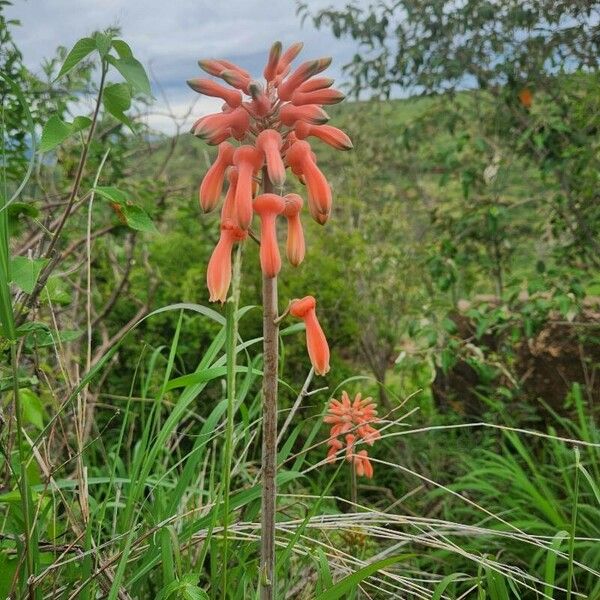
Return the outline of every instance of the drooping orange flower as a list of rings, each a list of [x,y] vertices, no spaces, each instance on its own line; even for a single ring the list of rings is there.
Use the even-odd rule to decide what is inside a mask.
[[[261,268],[263,273],[266,277],[273,277],[278,274],[281,267],[281,262],[276,233],[276,217],[284,211],[285,207],[285,202],[283,198],[275,194],[267,193],[256,197],[253,206],[254,210],[259,216],[261,220],[261,232],[260,255]]]
[[[286,253],[289,261],[293,266],[297,266],[303,261],[305,254],[305,241],[300,214],[303,204],[303,200],[301,196],[293,194],[288,194],[284,197],[285,205],[284,215],[288,222]]]
[[[221,233],[219,241],[214,249],[208,264],[207,273],[207,284],[210,294],[210,301],[216,301],[225,302],[231,281],[231,277],[232,261],[231,256],[234,243],[241,241],[247,237],[247,232],[242,229],[230,221],[226,221],[221,224]]]
[[[227,167],[231,165],[235,149],[229,142],[223,141],[219,146],[217,158],[211,166],[202,181],[199,191],[199,198],[200,204],[204,212],[210,212],[215,208],[220,198]]]
[[[235,197],[238,175],[238,171],[237,167],[232,166],[227,169],[226,176],[229,186],[222,206],[221,215],[221,224],[227,221],[236,222],[235,201]]]
[[[244,229],[248,229],[251,223],[253,211],[252,206],[252,183],[254,172],[261,168],[264,159],[262,153],[253,146],[249,145],[245,145],[237,148],[234,153],[233,158],[233,163],[238,169],[238,177],[235,198],[235,206],[237,215],[238,225]]]
[[[329,439],[327,443],[329,447],[327,457],[328,462],[334,462],[337,453],[346,446],[346,459],[353,464],[357,475],[372,478],[373,474],[373,468],[368,458],[368,453],[366,449],[356,452],[355,448],[357,441],[361,440],[371,446],[380,437],[380,433],[372,425],[378,422],[376,406],[371,397],[363,399],[358,392],[352,402],[346,391],[342,391],[341,400],[332,399],[323,421],[331,426]]]
[[[312,296],[307,296],[301,299],[295,299],[290,304],[289,311],[292,316],[302,319],[304,321],[306,330],[306,340],[309,357],[312,365],[315,371],[318,375],[324,375],[330,370],[330,353],[328,344],[323,331],[316,316],[316,299]]]
[[[281,154],[281,148],[283,143],[281,135],[278,131],[271,129],[265,129],[256,137],[256,148],[263,153],[265,160],[269,177],[273,184],[280,188],[284,184],[286,176],[285,172],[285,168]]]
[[[294,173],[303,177],[307,187],[308,193],[308,203],[311,214],[316,221],[323,224],[327,221],[331,210],[332,199],[330,186],[323,174],[317,166],[315,157],[308,142],[301,140],[292,145],[286,154],[286,160]]]

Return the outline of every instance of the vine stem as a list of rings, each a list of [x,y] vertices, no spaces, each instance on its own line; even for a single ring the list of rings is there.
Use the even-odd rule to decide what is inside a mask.
[[[222,594],[222,598],[225,600],[227,596],[228,580],[228,537],[229,515],[229,501],[233,448],[234,415],[235,411],[236,385],[236,362],[237,356],[236,345],[238,326],[238,312],[240,292],[242,249],[241,242],[237,248],[234,258],[231,294],[227,299],[226,306],[226,350],[227,370],[226,374],[227,400],[227,411],[225,437],[225,453],[223,467],[223,514],[222,518],[223,534]]]
[[[261,515],[261,549],[260,596],[261,600],[273,600],[275,588],[275,536],[276,488],[277,427],[278,350],[278,334],[279,326],[277,322],[278,310],[277,277],[267,277],[263,275],[262,285],[263,307],[263,354],[264,358],[263,375],[263,429],[262,452],[262,492]],[[273,188],[265,167],[263,170],[263,193],[271,193]]]

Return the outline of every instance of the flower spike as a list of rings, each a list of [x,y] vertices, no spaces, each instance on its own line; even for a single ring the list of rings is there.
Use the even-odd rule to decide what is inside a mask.
[[[332,399],[323,421],[331,426],[329,439],[327,443],[329,447],[327,458],[328,462],[333,462],[338,452],[346,446],[346,459],[353,464],[357,475],[372,478],[373,474],[373,468],[368,458],[367,450],[354,451],[356,442],[361,440],[371,446],[380,437],[380,433],[372,426],[378,422],[376,406],[371,397],[363,399],[359,392],[352,402],[346,391],[343,390],[341,400]],[[344,437],[345,444],[340,441],[339,437]]]

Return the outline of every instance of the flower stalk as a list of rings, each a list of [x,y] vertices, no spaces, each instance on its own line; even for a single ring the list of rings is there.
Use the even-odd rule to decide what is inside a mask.
[[[261,600],[270,600],[274,597],[275,583],[275,528],[276,506],[277,408],[278,374],[278,300],[277,275],[271,277],[265,274],[262,281],[263,317],[263,354],[264,358],[263,375],[263,433],[262,454],[261,555]],[[266,167],[263,167],[263,193],[271,193],[272,186]]]
[[[207,282],[211,301],[227,302],[227,389],[228,409],[223,480],[224,502],[224,540],[223,595],[227,595],[227,549],[230,477],[235,395],[235,339],[238,289],[228,296],[232,277],[232,255],[235,245],[250,237],[260,244],[260,265],[262,273],[263,320],[263,412],[260,600],[273,600],[275,593],[275,554],[278,360],[279,324],[287,314],[305,321],[307,350],[315,375],[325,375],[329,370],[329,346],[316,315],[316,300],[311,296],[292,301],[282,316],[278,314],[278,274],[281,268],[277,221],[287,220],[286,258],[294,268],[304,260],[306,248],[302,223],[303,197],[294,193],[283,195],[288,167],[306,189],[308,210],[314,219],[322,225],[329,219],[332,206],[332,192],[329,183],[317,165],[316,157],[306,137],[317,137],[337,149],[351,149],[351,141],[341,130],[323,124],[330,118],[320,105],[340,102],[344,95],[330,88],[332,79],[316,76],[329,66],[331,59],[327,57],[307,61],[293,69],[291,64],[303,47],[298,42],[284,51],[279,41],[271,47],[264,72],[265,82],[254,80],[248,72],[227,60],[208,59],[199,61],[199,66],[210,75],[232,86],[227,88],[213,80],[193,78],[187,82],[194,91],[225,100],[221,111],[200,117],[192,127],[192,134],[219,148],[216,159],[206,174],[199,190],[200,205],[204,213],[217,209],[226,181],[228,185],[221,211],[220,237],[208,263]],[[260,220],[260,241],[253,232],[254,216]]]

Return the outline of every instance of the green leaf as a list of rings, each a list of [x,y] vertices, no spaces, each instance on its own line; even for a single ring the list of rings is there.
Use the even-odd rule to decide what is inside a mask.
[[[13,201],[7,208],[8,215],[13,219],[18,219],[22,215],[33,217],[37,217],[40,213],[39,209],[35,204],[31,202]]]
[[[72,49],[67,56],[63,65],[56,79],[57,80],[68,73],[92,52],[97,49],[95,40],[92,38],[86,37],[77,41]]]
[[[102,196],[107,199],[120,205],[125,205],[128,201],[128,196],[124,192],[113,186],[99,186],[95,188],[94,187],[94,191]]]
[[[45,412],[40,398],[31,389],[21,389],[19,392],[21,398],[23,410],[23,416],[26,421],[41,431],[44,427],[44,420]]]
[[[10,270],[11,276],[11,281],[19,287],[24,293],[31,294],[41,271],[47,263],[48,259],[30,259],[26,257],[13,257],[11,260],[11,266]]]
[[[46,293],[42,295],[41,300],[51,300],[49,301],[63,305],[68,305],[71,301],[71,294],[65,284],[64,279],[58,276],[51,276],[48,280],[45,287]]]
[[[8,598],[13,590],[13,581],[19,562],[18,557],[11,557],[6,553],[2,552],[0,555],[0,598]]]
[[[108,59],[111,64],[118,70],[127,82],[132,86],[133,90],[146,95],[151,95],[151,89],[149,80],[145,70],[141,63],[137,59],[130,57],[121,58],[117,59],[111,56]]]
[[[128,44],[122,40],[118,39],[114,39],[112,43],[112,47],[116,50],[120,58],[132,58],[133,54]]]
[[[120,209],[120,213],[128,226],[136,230],[144,232],[157,233],[157,230],[149,215],[141,207],[130,201],[126,193],[112,186],[100,186],[95,188],[95,192],[111,202],[119,205]]]
[[[439,600],[442,598],[442,594],[446,591],[447,587],[454,581],[462,577],[469,577],[462,573],[452,573],[441,580],[436,587],[430,600]]]
[[[380,570],[388,567],[398,562],[415,556],[411,554],[402,554],[383,559],[370,564],[338,581],[335,585],[318,596],[315,600],[335,600],[342,597],[348,597],[347,594],[356,588],[360,582]]]
[[[551,546],[548,550],[544,572],[544,581],[545,585],[544,590],[544,594],[549,598],[553,597],[553,588],[555,581],[555,575],[557,556],[561,544],[564,540],[569,538],[569,533],[565,531],[559,531],[554,537]]]
[[[95,45],[102,58],[106,56],[110,49],[112,44],[111,38],[105,34],[99,32],[95,34]]]
[[[67,343],[78,339],[84,333],[80,330],[63,330],[57,333],[58,332],[47,330],[38,330],[30,334],[33,339],[34,337],[34,345],[38,347],[43,347],[52,346],[56,343]]]
[[[129,118],[123,113],[131,107],[131,94],[129,84],[125,83],[113,84],[106,87],[103,94],[103,102],[106,109],[110,114],[133,130],[133,125]]]
[[[138,231],[153,233],[157,233],[158,232],[150,216],[139,206],[126,204],[122,208],[122,213],[124,216],[129,227]]]
[[[43,129],[39,150],[42,152],[46,152],[54,148],[60,144],[70,136],[90,126],[92,121],[88,117],[79,116],[75,117],[73,123],[66,123],[55,115],[48,120]]]

